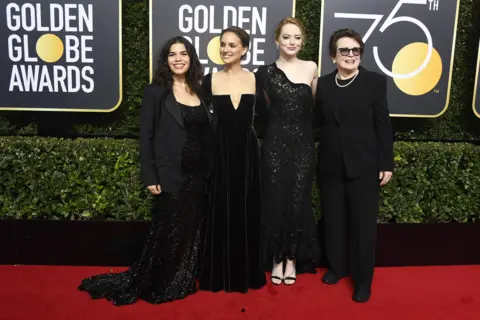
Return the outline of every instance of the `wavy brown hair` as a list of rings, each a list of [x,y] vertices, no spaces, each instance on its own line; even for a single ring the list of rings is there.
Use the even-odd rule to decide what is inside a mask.
[[[171,46],[178,43],[184,44],[188,55],[190,59],[190,65],[186,75],[186,82],[190,89],[196,93],[200,93],[200,87],[203,76],[203,70],[194,46],[186,39],[180,36],[176,36],[167,41],[162,48],[158,57],[157,67],[153,78],[153,82],[171,91],[173,84],[173,76],[168,63],[168,57],[170,53]]]

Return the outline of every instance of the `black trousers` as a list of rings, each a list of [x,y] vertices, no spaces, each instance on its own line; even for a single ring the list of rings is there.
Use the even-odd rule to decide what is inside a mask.
[[[318,180],[324,219],[325,235],[325,251],[329,266],[338,276],[343,277],[351,275],[355,286],[371,285],[374,271],[377,230],[377,220],[379,204],[380,183],[377,170],[372,170],[367,174],[358,178],[349,178],[346,174],[341,156],[329,170],[319,170]]]

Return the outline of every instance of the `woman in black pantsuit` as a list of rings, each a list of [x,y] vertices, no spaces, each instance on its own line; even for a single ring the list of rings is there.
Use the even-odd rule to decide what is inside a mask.
[[[319,127],[320,135],[317,164],[317,172],[325,225],[325,248],[329,269],[322,279],[324,283],[335,284],[343,277],[351,274],[354,284],[353,301],[365,302],[370,298],[375,260],[376,234],[380,187],[386,184],[391,178],[393,169],[393,139],[386,96],[387,92],[386,77],[358,66],[363,53],[364,44],[360,35],[351,29],[341,29],[331,35],[329,46],[330,55],[337,67],[335,71],[319,78],[317,86],[315,114],[315,124]]]

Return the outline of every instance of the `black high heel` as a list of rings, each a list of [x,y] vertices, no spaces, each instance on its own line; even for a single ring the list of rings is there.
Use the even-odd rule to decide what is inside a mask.
[[[281,263],[282,265],[284,261],[283,261],[280,263],[276,263],[275,259],[273,259],[274,267],[272,269],[272,273],[270,277],[272,284],[277,285],[277,286],[282,284],[284,280],[284,278],[276,275],[273,275],[273,270],[274,268],[275,269],[275,264],[280,265]],[[283,266],[284,268],[283,264],[281,267],[283,273]],[[274,282],[274,280],[279,280],[279,282]]]
[[[272,283],[273,284],[277,286],[281,285],[284,281],[284,279],[280,277],[272,275],[271,274],[270,279]],[[279,282],[274,282],[274,280],[279,280]]]
[[[288,276],[284,277],[284,279],[283,281],[285,285],[290,286],[296,283],[296,264],[295,260],[291,260],[293,261],[294,271]],[[295,277],[290,276],[294,273],[295,273]],[[285,281],[294,281],[289,283],[288,283]]]

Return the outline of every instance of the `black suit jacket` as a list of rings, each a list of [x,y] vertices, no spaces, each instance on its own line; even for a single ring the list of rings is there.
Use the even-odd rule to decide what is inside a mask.
[[[336,71],[319,78],[317,86],[314,122],[320,133],[318,153],[318,163],[320,173],[326,173],[342,158],[348,178],[360,177],[373,170],[382,171],[393,171],[394,166],[393,155],[393,134],[389,114],[387,98],[387,84],[385,76],[360,68],[360,72],[352,84],[346,88],[339,88],[335,82]]]
[[[180,109],[171,90],[167,90],[155,84],[150,84],[145,86],[140,115],[140,146],[141,180],[145,186],[156,185],[160,185],[162,190],[166,192],[176,192],[181,188],[185,180],[181,162],[183,149],[186,138],[186,133]],[[201,99],[202,105],[206,110],[211,124],[211,136],[213,136],[214,124],[212,114],[214,110]],[[213,162],[206,159],[207,163]],[[208,169],[206,173],[208,176]]]

